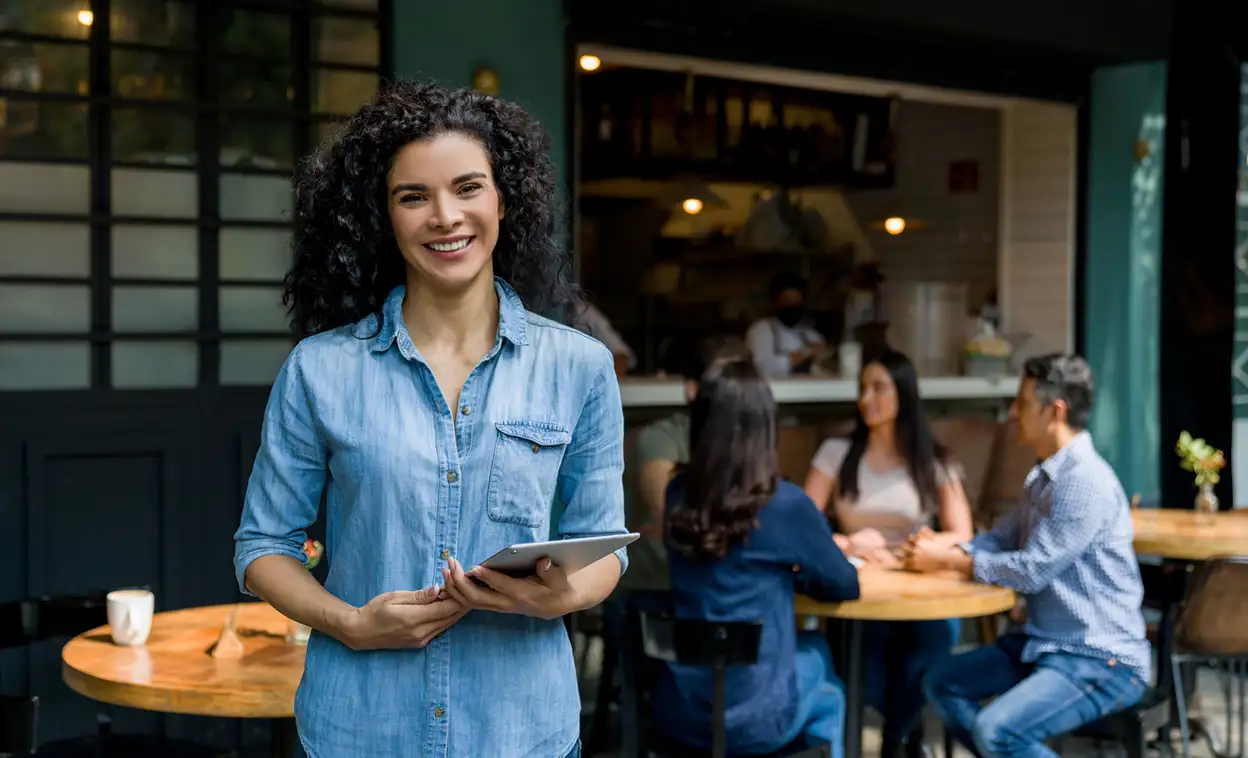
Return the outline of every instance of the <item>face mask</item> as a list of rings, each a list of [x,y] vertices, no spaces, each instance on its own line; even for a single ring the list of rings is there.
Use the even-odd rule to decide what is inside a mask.
[[[794,327],[800,322],[805,313],[804,308],[799,306],[784,306],[776,309],[776,315],[778,320],[787,327]]]

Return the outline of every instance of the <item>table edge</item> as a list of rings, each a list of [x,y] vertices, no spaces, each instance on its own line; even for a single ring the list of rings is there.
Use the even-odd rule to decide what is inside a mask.
[[[889,610],[888,606],[896,605],[903,601],[891,600],[856,600],[837,603],[821,602],[799,594],[794,610],[800,615],[867,621],[926,621],[984,617],[1007,611],[1013,608],[1016,602],[1016,593],[1008,588],[998,587],[985,587],[986,592],[973,598],[959,598],[955,610],[949,610],[950,601],[938,599],[914,601],[904,601],[918,607],[919,612],[906,612]]]

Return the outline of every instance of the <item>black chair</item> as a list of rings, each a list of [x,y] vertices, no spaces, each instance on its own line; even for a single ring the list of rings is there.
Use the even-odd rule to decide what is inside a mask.
[[[713,672],[712,747],[709,758],[723,758],[727,755],[725,718],[726,704],[726,674],[728,667],[752,665],[757,662],[762,630],[762,622],[716,622],[686,619],[675,619],[666,613],[640,612],[640,629],[643,655],[648,659],[711,668]],[[776,753],[769,754],[764,758],[830,758],[830,748],[825,745],[812,748],[791,746]],[[667,736],[656,733],[652,738],[659,755],[686,758],[696,755],[687,745],[673,743]]]
[[[5,696],[0,694],[0,758],[16,758],[20,756],[34,756],[38,742],[37,733],[39,702],[38,697]]]
[[[1079,728],[1070,736],[1093,739],[1099,752],[1100,742],[1109,741],[1123,745],[1129,758],[1145,758],[1149,738],[1170,722],[1170,699],[1162,692],[1150,688],[1137,704]]]

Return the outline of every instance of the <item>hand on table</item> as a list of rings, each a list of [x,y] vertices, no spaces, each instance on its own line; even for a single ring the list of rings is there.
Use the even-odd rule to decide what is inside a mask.
[[[869,559],[872,552],[886,548],[887,542],[883,535],[877,530],[870,528],[866,528],[849,535],[848,539],[852,553],[864,558]]]
[[[902,561],[893,550],[886,548],[878,548],[860,556],[869,563],[887,568],[893,568],[902,566]]]
[[[354,650],[406,648],[423,648],[435,637],[455,623],[467,613],[468,607],[451,598],[440,598],[438,588],[429,588],[417,591],[396,591],[384,593],[372,599],[364,606],[355,610],[346,625],[342,640]]]
[[[902,552],[905,568],[912,571],[921,572],[932,572],[948,570],[957,563],[955,559],[959,557],[965,557],[964,553],[937,536],[924,539],[920,532],[909,540]]]
[[[539,559],[536,574],[518,579],[478,565],[465,573],[457,560],[452,558],[448,562],[449,567],[442,570],[447,596],[468,608],[523,615],[549,620],[561,617],[578,604],[575,588],[569,583],[567,575],[548,558]],[[473,576],[488,585],[483,587],[472,581]]]

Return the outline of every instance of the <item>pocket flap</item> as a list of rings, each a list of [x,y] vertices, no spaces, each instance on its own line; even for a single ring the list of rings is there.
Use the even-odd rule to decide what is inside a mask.
[[[571,440],[571,433],[564,427],[553,424],[518,421],[520,422],[501,422],[496,424],[498,431],[503,434],[545,447],[567,445]]]

